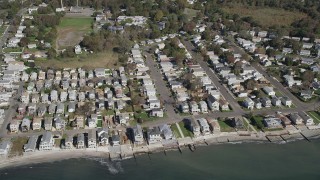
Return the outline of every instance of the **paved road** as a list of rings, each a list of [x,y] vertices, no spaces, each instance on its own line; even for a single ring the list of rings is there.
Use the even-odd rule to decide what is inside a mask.
[[[239,113],[242,111],[240,106],[237,101],[233,98],[228,89],[220,83],[220,80],[208,65],[207,62],[204,61],[202,56],[201,55],[196,53],[193,51],[195,48],[191,43],[190,41],[183,41],[183,43],[186,47],[188,51],[192,54],[193,59],[197,61],[200,65],[206,72],[217,88],[219,88],[220,92],[229,103],[229,104],[234,112]]]
[[[164,76],[161,73],[159,68],[158,67],[156,62],[155,62],[153,57],[149,53],[145,52],[144,53],[146,56],[146,65],[149,67],[150,71],[150,75],[155,84],[156,89],[159,94],[160,92],[160,99],[163,101],[166,113],[169,119],[181,119],[181,117],[174,111],[175,107],[174,108],[175,101],[171,95],[171,93],[169,89],[166,85],[166,83],[164,79],[163,80]]]

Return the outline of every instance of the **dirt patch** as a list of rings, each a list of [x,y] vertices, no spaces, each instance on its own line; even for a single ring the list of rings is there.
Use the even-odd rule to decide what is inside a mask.
[[[78,44],[82,41],[83,37],[85,34],[85,32],[83,31],[75,31],[75,29],[71,28],[65,28],[67,29],[62,29],[58,30],[58,33],[57,44],[56,44],[59,49],[64,48],[62,47],[74,46]]]

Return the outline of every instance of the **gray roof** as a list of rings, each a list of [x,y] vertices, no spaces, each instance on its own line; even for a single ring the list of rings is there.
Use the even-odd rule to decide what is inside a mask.
[[[35,150],[36,148],[38,137],[37,135],[34,135],[30,137],[27,144],[24,145],[24,148],[25,150],[30,149]]]
[[[120,136],[118,135],[113,135],[112,137],[112,141],[120,141]]]
[[[46,131],[43,136],[41,140],[41,142],[45,142],[50,143],[50,142],[52,138],[52,133],[50,131]]]
[[[3,150],[7,148],[7,146],[11,144],[11,142],[9,141],[2,141],[0,144],[0,150]]]
[[[81,133],[79,135],[78,133],[77,140],[78,142],[81,141],[85,142],[84,141],[84,135],[85,134]]]

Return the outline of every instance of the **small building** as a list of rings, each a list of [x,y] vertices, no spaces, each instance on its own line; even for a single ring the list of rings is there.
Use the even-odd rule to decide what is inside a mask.
[[[204,101],[200,101],[199,103],[200,109],[202,113],[208,113],[208,106],[206,102]]]
[[[77,128],[84,128],[84,116],[79,115],[77,116],[76,116],[75,120],[76,118],[76,124]]]
[[[1,155],[3,156],[7,156],[9,152],[11,147],[12,147],[12,143],[9,141],[2,141],[0,144],[0,157]]]
[[[73,136],[67,136],[67,138],[65,140],[65,148],[68,149],[73,149],[74,148],[73,141]]]
[[[131,129],[133,129],[134,141],[134,142],[139,144],[143,143],[144,140],[142,128],[138,123],[136,126]]]
[[[98,128],[97,132],[99,144],[105,146],[103,145],[108,145],[109,143],[109,135],[108,128]]]
[[[169,126],[170,125],[164,124],[159,126],[159,130],[161,131],[161,135],[162,135],[164,139],[168,140],[173,138],[173,133]]]
[[[52,129],[52,122],[53,118],[51,117],[45,117],[44,122],[44,129],[48,131],[51,131]]]
[[[158,108],[159,109],[155,109],[151,110],[150,116],[157,117],[163,117],[164,115],[164,113],[162,109]]]
[[[275,106],[280,107],[281,105],[281,99],[275,96],[273,98],[272,96],[271,102],[273,106]]]
[[[112,145],[115,146],[119,146],[120,144],[120,136],[118,135],[114,135],[111,137],[112,143]]]
[[[41,117],[34,117],[32,123],[32,129],[35,130],[40,130],[41,129],[42,119]]]
[[[309,115],[304,112],[300,113],[300,115],[303,120],[304,124],[308,126],[313,125],[314,125],[314,121],[313,120]]]
[[[30,130],[31,124],[31,123],[30,119],[26,118],[25,117],[22,121],[21,126],[21,130],[22,132],[26,132]]]
[[[148,143],[151,144],[159,142],[161,142],[163,138],[161,136],[161,130],[160,132],[159,127],[153,127],[153,128],[148,130],[147,132],[148,138]]]
[[[261,102],[263,106],[263,107],[267,107],[267,108],[271,107],[271,100],[267,97],[263,97],[262,99],[261,97]]]

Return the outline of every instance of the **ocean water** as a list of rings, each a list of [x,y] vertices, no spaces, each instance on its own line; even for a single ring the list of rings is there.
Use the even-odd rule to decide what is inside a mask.
[[[137,156],[136,159],[130,159],[118,161],[111,161],[102,158],[76,159],[65,160],[56,162],[37,164],[9,168],[0,170],[0,180],[83,180],[91,179],[94,180],[111,180],[115,179],[120,180],[150,180],[174,180],[178,179],[189,180],[222,180],[239,179],[243,180],[276,179],[282,180],[286,179],[295,180],[320,180],[320,141],[307,142],[307,140],[283,144],[234,144],[214,145],[201,147],[197,147],[195,152],[192,152],[188,149],[183,149],[181,154],[179,151],[171,151],[164,154],[163,152],[146,155]]]

